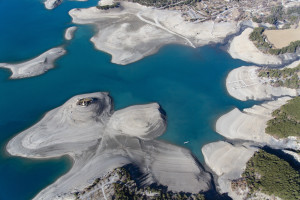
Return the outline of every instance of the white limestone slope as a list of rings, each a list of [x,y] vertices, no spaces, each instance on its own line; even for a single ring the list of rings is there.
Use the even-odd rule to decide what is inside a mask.
[[[273,87],[269,82],[268,78],[262,78],[258,77],[258,70],[261,68],[254,66],[242,66],[231,71],[228,75],[226,79],[226,87],[229,94],[235,98],[244,101],[251,99],[256,100],[264,100],[271,99],[275,97],[286,96],[298,96],[298,90],[284,87]]]
[[[236,108],[224,115],[219,118],[216,123],[216,131],[220,134],[227,138],[232,139],[239,139],[253,141],[260,144],[266,144],[272,147],[279,148],[283,148],[300,149],[300,142],[296,138],[292,137],[285,139],[276,139],[270,135],[265,133],[266,124],[268,120],[272,119],[272,112],[277,109],[281,106],[288,102],[286,101],[292,98],[289,97],[283,97],[273,101],[267,102],[260,105],[256,105],[251,108],[244,109],[242,112]]]
[[[16,64],[0,63],[0,68],[6,68],[10,70],[11,70],[12,74],[10,78],[15,79],[20,78],[24,78],[36,76],[44,73],[55,66],[54,65],[55,60],[62,56],[66,53],[65,49],[61,47],[57,47],[49,50],[45,52],[37,57],[25,62]]]
[[[76,26],[72,26],[72,27],[67,28],[65,32],[65,35],[64,36],[66,40],[72,40],[74,36],[74,32],[78,29],[77,28]]]
[[[234,58],[243,60],[247,62],[251,62],[260,65],[272,64],[276,64],[277,65],[282,64],[282,60],[279,57],[272,55],[262,53],[253,43],[249,38],[250,33],[254,30],[251,28],[247,28],[240,35],[233,38],[228,49],[228,53]]]
[[[152,183],[156,183],[168,186],[168,189],[174,191],[196,192],[209,190],[211,186],[210,176],[195,159],[189,150],[154,139],[163,134],[166,128],[165,116],[160,111],[159,105],[155,103],[144,105],[133,106],[113,112],[111,100],[107,93],[93,93],[73,97],[61,106],[48,112],[37,124],[22,132],[11,140],[7,146],[7,151],[13,155],[34,158],[42,158],[55,157],[68,154],[73,158],[74,162],[72,169],[54,183],[40,192],[34,199],[55,199],[59,197],[67,196],[79,189],[83,189],[95,179],[103,175],[114,168],[123,166],[127,164],[132,164],[137,166],[144,176],[142,184],[148,185]],[[92,98],[93,100],[91,104],[85,107],[77,105],[77,100],[84,98]]]
[[[95,7],[84,9],[73,9],[68,13],[72,18],[74,23],[83,24],[95,24],[99,32],[91,39],[97,49],[104,51],[112,55],[112,62],[124,65],[134,62],[154,53],[163,45],[172,43],[188,45],[192,47],[200,46],[212,43],[221,42],[228,35],[237,32],[240,26],[235,22],[229,22],[217,23],[210,21],[199,23],[191,23],[184,20],[180,12],[167,10],[160,10],[155,8],[143,6],[135,3],[125,2],[121,2],[121,7],[107,10],[100,10]]]
[[[219,142],[210,143],[206,145],[202,148],[202,152],[204,156],[205,162],[212,170],[212,171],[218,175],[217,181],[219,190],[222,193],[228,193],[229,196],[235,200],[240,200],[244,199],[242,195],[237,195],[236,192],[232,191],[231,185],[231,181],[240,178],[244,170],[245,170],[247,161],[251,158],[257,149],[257,148],[251,146],[245,143],[242,145],[233,145],[229,143],[222,141],[217,141]]]

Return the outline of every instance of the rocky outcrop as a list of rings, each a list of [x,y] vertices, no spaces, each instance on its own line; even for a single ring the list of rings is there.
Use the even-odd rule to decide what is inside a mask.
[[[50,111],[36,124],[30,128],[22,132],[10,141],[7,146],[7,151],[12,155],[35,158],[42,158],[55,157],[67,154],[71,156],[75,161],[71,170],[37,195],[34,199],[54,199],[59,196],[69,195],[77,190],[82,190],[94,179],[103,175],[110,170],[129,164],[136,165],[143,175],[143,179],[139,180],[141,184],[148,185],[155,183],[168,186],[169,190],[178,192],[182,191],[196,193],[209,190],[211,187],[210,175],[204,171],[203,167],[196,161],[189,150],[161,141],[154,139],[162,135],[166,128],[166,119],[158,104],[154,103],[145,105],[132,106],[118,111],[113,110],[111,99],[107,93],[91,93],[93,94],[79,95],[74,97],[69,100],[63,105],[55,109]]]

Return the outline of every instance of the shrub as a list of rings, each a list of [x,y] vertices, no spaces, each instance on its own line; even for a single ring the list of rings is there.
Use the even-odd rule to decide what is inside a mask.
[[[289,101],[278,109],[274,111],[273,110],[272,116],[275,117],[267,122],[267,126],[265,130],[267,134],[269,134],[279,138],[285,138],[289,136],[293,136],[300,137],[300,97],[295,97],[295,98]],[[298,83],[299,85],[299,80]]]
[[[262,150],[257,151],[251,159],[247,162],[245,171],[242,175],[245,179],[250,190],[250,195],[257,191],[261,191],[269,195],[274,195],[279,197],[284,200],[298,200],[300,196],[300,175],[299,171],[295,170],[289,163],[275,155],[266,152]]]

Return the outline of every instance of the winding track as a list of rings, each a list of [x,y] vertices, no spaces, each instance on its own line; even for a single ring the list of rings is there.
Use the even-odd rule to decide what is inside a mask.
[[[168,29],[160,24],[157,18],[153,19],[155,20],[155,23],[150,21],[151,20],[148,20],[144,18],[143,17],[139,11],[136,15],[140,20],[151,25],[155,26],[168,32],[172,34],[182,38],[186,40],[190,45],[191,47],[196,48],[196,46],[186,37],[179,34]]]

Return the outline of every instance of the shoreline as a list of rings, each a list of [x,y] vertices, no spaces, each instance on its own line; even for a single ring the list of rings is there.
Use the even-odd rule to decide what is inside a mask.
[[[232,180],[238,180],[241,176],[242,172],[234,175],[231,173],[237,172],[232,164],[229,166],[224,163],[231,159],[235,159],[235,162],[240,162],[238,166],[243,168],[249,159],[241,160],[242,153],[234,147],[241,145],[246,148],[246,152],[253,154],[254,152],[248,148],[253,146],[258,150],[267,147],[271,149],[276,149],[294,157],[294,163],[300,158],[292,152],[285,152],[284,149],[295,150],[300,150],[300,142],[298,137],[290,137],[279,139],[265,133],[265,129],[267,121],[273,118],[271,113],[283,105],[289,100],[298,95],[298,90],[280,87],[276,88],[270,85],[258,81],[257,71],[261,67],[253,66],[247,67],[243,66],[232,70],[227,75],[225,84],[229,95],[241,101],[246,101],[250,99],[259,100],[264,100],[264,102],[242,110],[235,108],[228,112],[220,116],[216,122],[215,131],[226,139],[220,141],[209,143],[202,147],[202,151],[207,165],[213,172],[218,185],[218,191],[221,193],[228,192],[229,196],[234,199],[241,200],[245,198],[248,192],[247,189],[243,191],[233,191],[231,184]],[[234,156],[230,153],[226,158],[224,162],[220,161],[220,156],[213,157],[219,150],[231,145],[228,149],[238,155]],[[300,62],[299,60],[283,67],[288,68],[295,68]],[[225,170],[227,166],[231,169],[226,172],[220,173],[220,170]],[[240,87],[237,92],[232,89],[233,86]],[[243,84],[239,83],[242,79]],[[225,151],[221,150],[222,154]],[[262,193],[261,195],[266,195]]]
[[[240,28],[240,24],[235,22],[229,22],[215,23],[211,21],[196,24],[184,21],[179,12],[166,10],[161,10],[128,2],[121,2],[121,7],[110,9],[106,11],[101,11],[95,7],[83,9],[73,9],[68,13],[72,18],[73,23],[78,24],[94,24],[99,31],[90,39],[96,49],[103,51],[112,55],[112,62],[118,64],[125,65],[139,60],[149,55],[153,54],[164,45],[169,44],[179,44],[188,45],[194,47],[198,47],[213,43],[216,44],[221,42],[229,35],[236,33]],[[114,25],[109,24],[114,23]]]
[[[140,33],[136,35],[127,30],[132,28],[131,27],[127,20],[121,23],[116,27],[111,26],[107,25],[107,21],[102,23],[98,22],[91,22],[94,26],[98,26],[99,33],[95,34],[91,39],[95,49],[97,49],[109,54],[112,55],[112,62],[118,64],[125,65],[130,63],[135,62],[147,56],[155,53],[163,46],[169,44],[175,44],[186,45],[188,44],[184,42],[188,42],[190,46],[195,48],[194,43],[190,41],[195,38],[190,39],[185,36],[181,37],[168,31],[164,32],[161,30],[165,30],[158,25],[165,26],[159,23],[163,23],[153,18],[155,23],[151,24],[141,20],[140,16],[138,11],[135,17],[137,17],[142,21],[134,25],[135,29],[137,26],[137,30],[143,33],[154,33],[154,36],[148,40],[144,39],[141,44],[137,44],[132,41],[141,40],[140,35],[144,35]],[[129,41],[126,45],[122,46],[124,43],[124,37],[118,40],[113,40],[116,38],[108,38],[108,35],[112,36],[110,33],[118,32],[111,37],[115,37],[117,35],[124,34],[125,36],[130,35]],[[227,35],[222,39],[215,37],[216,41],[209,41],[206,45],[210,45],[223,43],[217,41],[219,39],[225,41],[229,37],[235,38],[234,33],[231,35]],[[74,154],[70,153],[71,154],[62,154],[61,156],[65,155],[69,155],[72,159],[72,168],[67,172],[68,174],[76,164]],[[45,190],[48,189],[51,191],[50,185],[39,193],[35,198],[39,198],[39,195],[44,195]],[[103,42],[108,39],[106,38],[111,39],[111,44],[105,45],[107,46],[102,46]],[[128,51],[124,53],[125,48],[138,49],[136,52]],[[101,26],[108,26],[105,29],[106,33],[100,33]],[[162,36],[156,44],[153,40],[158,40],[155,38],[155,34]],[[146,50],[141,47],[145,42],[149,42]],[[37,159],[43,159],[45,155],[38,155],[41,157],[34,157]],[[97,141],[92,147],[99,145],[101,141]],[[195,43],[200,42],[198,47],[202,46],[202,41],[200,40]],[[27,154],[20,154],[19,156],[29,157]],[[56,158],[57,156],[53,155],[45,158]],[[57,183],[63,176],[54,181]],[[121,162],[130,162],[125,159]],[[113,18],[112,16],[108,16],[108,18]],[[265,93],[270,95],[268,91]],[[236,25],[236,28],[241,25]],[[278,95],[279,98],[283,95]],[[169,40],[175,41],[173,43]],[[282,63],[278,65],[284,65]],[[166,143],[165,146],[169,146]],[[20,148],[19,151],[23,151]],[[94,25],[94,23],[97,24],[99,25]],[[121,50],[117,48],[118,46]],[[163,36],[162,31],[164,34]],[[122,44],[121,46],[118,45]],[[145,24],[142,23],[145,22]],[[180,42],[177,41],[180,40]],[[33,156],[34,155],[28,155]]]

